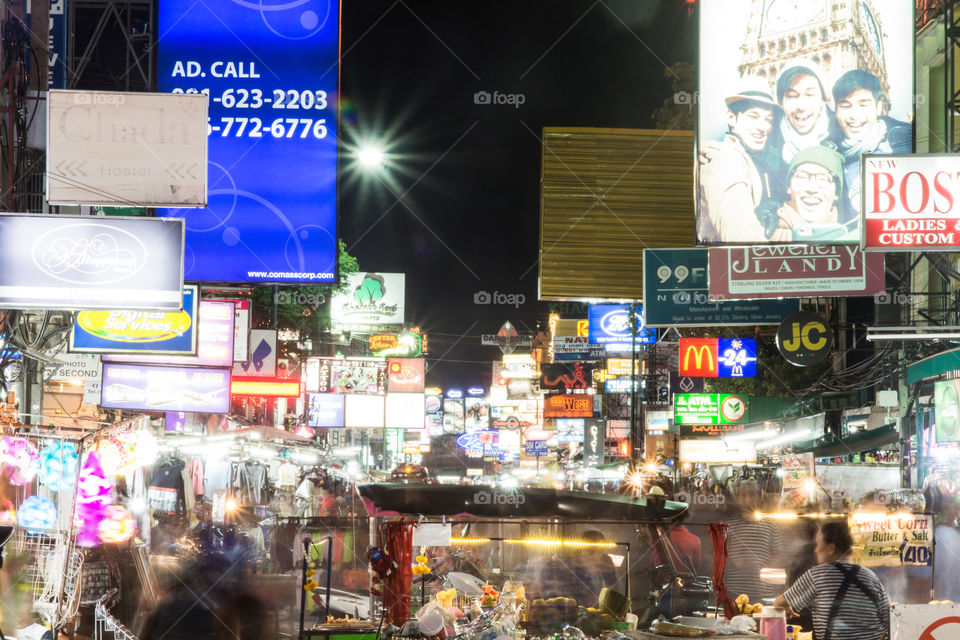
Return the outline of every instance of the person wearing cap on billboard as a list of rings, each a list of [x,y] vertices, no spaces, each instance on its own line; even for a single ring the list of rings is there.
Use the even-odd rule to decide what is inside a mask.
[[[776,133],[781,145],[781,155],[784,162],[789,164],[799,150],[820,145],[830,138],[835,129],[823,72],[817,64],[809,60],[799,59],[788,63],[782,68],[776,82],[777,99],[785,114]]]
[[[857,232],[840,223],[837,204],[843,193],[843,157],[832,149],[822,146],[815,146],[797,151],[789,165],[787,190],[790,199],[778,209],[778,225],[770,240],[781,242],[802,241],[835,241],[852,240]]]
[[[837,140],[837,150],[842,154],[846,189],[846,205],[841,210],[841,221],[845,222],[859,217],[861,205],[860,155],[874,153],[910,154],[912,150],[912,126],[908,123],[883,115],[885,100],[880,81],[874,74],[856,68],[845,73],[834,84],[832,91],[836,108],[836,117],[840,130]]]
[[[763,155],[781,110],[770,95],[764,82],[757,78],[747,78],[739,91],[726,98],[728,131],[720,143],[711,143],[709,157],[700,165],[699,184],[699,208],[697,235],[701,243],[767,242],[767,234],[757,212],[764,202],[770,202],[774,195],[770,187],[771,175]]]

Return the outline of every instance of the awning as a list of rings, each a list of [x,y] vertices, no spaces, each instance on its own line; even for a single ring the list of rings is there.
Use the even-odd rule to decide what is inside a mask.
[[[839,440],[834,440],[826,442],[822,441],[800,449],[799,452],[812,452],[815,457],[830,457],[854,454],[875,449],[898,442],[901,437],[894,423],[879,428],[858,433]]]
[[[954,349],[933,355],[907,366],[906,371],[907,384],[912,384],[951,371],[960,370],[960,349]]]

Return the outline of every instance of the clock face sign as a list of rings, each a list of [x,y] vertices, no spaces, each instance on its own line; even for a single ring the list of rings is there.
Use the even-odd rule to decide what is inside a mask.
[[[815,20],[826,18],[826,3],[822,0],[769,0],[764,17],[764,23],[763,28],[764,32],[779,32],[802,27]]]
[[[859,2],[860,21],[866,32],[867,41],[876,53],[882,56],[882,40],[877,22],[872,12],[865,2]]]

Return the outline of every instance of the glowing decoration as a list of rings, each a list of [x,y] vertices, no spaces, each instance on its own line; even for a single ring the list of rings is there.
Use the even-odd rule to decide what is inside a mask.
[[[7,525],[12,526],[17,524],[16,511],[12,502],[7,499],[3,499],[0,503],[0,525]]]
[[[310,426],[302,425],[294,429],[294,434],[300,436],[310,438],[314,438],[314,430]]]
[[[147,431],[133,431],[118,435],[116,439],[124,449],[125,453],[124,461],[117,469],[117,475],[127,475],[139,468],[151,465],[157,458],[159,448],[155,437]]]
[[[49,498],[35,495],[26,498],[20,506],[17,518],[19,526],[26,528],[29,535],[39,535],[42,530],[50,531],[54,529],[57,519],[57,507]]]
[[[111,498],[112,482],[106,478],[100,459],[100,454],[96,451],[92,451],[87,454],[81,470],[77,493],[75,517],[79,522],[79,531],[76,542],[83,547],[92,547],[99,545],[98,525],[103,518],[108,505],[112,502]]]
[[[39,455],[36,447],[31,441],[21,438],[2,437],[0,441],[0,462],[5,468],[6,475],[13,485],[18,486],[28,484],[33,480],[37,473]]]
[[[102,439],[95,444],[91,450],[99,453],[99,460],[104,473],[108,476],[116,476],[126,472],[126,469],[131,466],[132,458],[127,447],[117,438],[110,437]]]
[[[121,543],[130,539],[136,531],[136,523],[134,518],[127,509],[120,505],[109,505],[104,511],[103,519],[99,523],[97,527],[98,536],[101,542],[111,544]]]
[[[72,489],[75,483],[78,464],[78,456],[76,446],[71,443],[57,441],[49,444],[40,451],[39,458],[38,478],[40,483],[46,486],[52,491],[67,490]]]

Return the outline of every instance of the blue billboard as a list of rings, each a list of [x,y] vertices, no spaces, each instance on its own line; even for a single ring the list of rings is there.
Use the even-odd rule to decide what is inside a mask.
[[[99,311],[87,310],[78,312],[70,336],[70,351],[93,353],[138,353],[195,354],[197,349],[197,335],[196,326],[198,294],[196,285],[184,285],[183,290],[183,307],[182,311],[152,312],[125,310]]]
[[[628,351],[633,340],[632,332],[634,328],[630,318],[630,305],[622,304],[608,304],[606,305],[590,305],[588,313],[589,326],[588,327],[589,343],[593,344],[616,345],[625,345]],[[656,329],[647,328],[644,321],[642,305],[635,305],[636,344],[655,344],[657,340],[657,334]]]
[[[718,300],[709,293],[708,248],[686,248],[682,249],[645,249],[643,265],[645,318],[649,326],[717,326],[779,324],[785,317],[799,310],[799,300],[794,298],[763,300]]]
[[[229,0],[164,0],[159,7],[158,87],[161,92],[209,93],[208,207],[201,209],[158,209],[156,215],[186,219],[185,280],[204,282],[333,283],[336,269],[337,90],[339,47],[339,0],[240,2]]]

